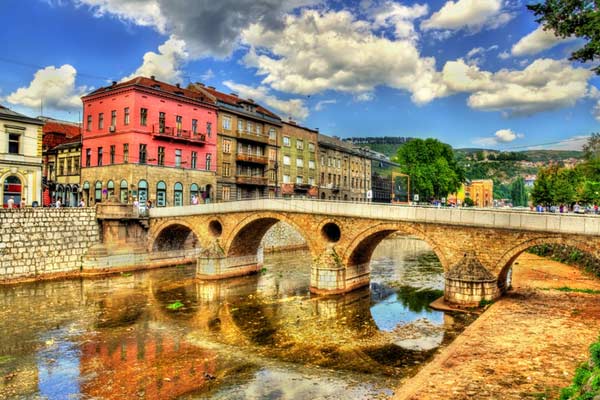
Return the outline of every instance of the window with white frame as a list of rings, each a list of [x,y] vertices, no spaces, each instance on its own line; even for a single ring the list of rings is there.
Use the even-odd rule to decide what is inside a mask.
[[[296,179],[296,184],[303,184],[303,177],[301,176],[297,176]]]
[[[309,165],[308,163],[309,169],[315,169],[315,161],[313,160],[309,160]]]
[[[300,168],[302,168],[304,166],[303,161],[303,159],[299,158],[297,158],[296,161],[296,166]]]
[[[224,130],[231,130],[231,117],[226,115],[224,115],[222,121],[222,126]]]
[[[288,136],[284,136],[283,139],[283,146],[289,147],[290,145],[290,138]]]
[[[310,143],[309,142],[308,147],[309,152],[313,152],[315,151],[315,147],[314,143]]]
[[[296,148],[299,150],[303,150],[304,148],[304,144],[303,140],[299,139],[297,139],[296,142]]]
[[[283,178],[283,183],[290,183],[290,175],[285,175],[284,173]]]
[[[285,165],[289,165],[291,164],[291,160],[289,155],[284,155],[283,158],[283,164]]]

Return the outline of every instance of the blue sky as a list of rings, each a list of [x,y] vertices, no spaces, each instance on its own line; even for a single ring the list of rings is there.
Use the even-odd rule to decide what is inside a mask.
[[[568,55],[583,42],[572,38],[561,40],[540,29],[522,0],[391,1],[378,0],[2,0],[0,40],[4,50],[0,56],[0,104],[30,115],[39,115],[42,103],[44,115],[78,121],[81,95],[97,87],[138,75],[152,75],[172,83],[204,82],[219,89],[255,99],[284,118],[292,118],[323,133],[339,136],[394,136],[435,137],[456,147],[478,147],[517,150],[553,143],[544,148],[579,148],[585,136],[600,129],[600,79],[589,70],[593,66],[568,61]]]

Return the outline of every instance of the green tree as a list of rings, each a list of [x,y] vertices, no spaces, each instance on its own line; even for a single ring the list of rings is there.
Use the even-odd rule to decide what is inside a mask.
[[[531,191],[532,201],[534,205],[540,204],[546,206],[552,205],[554,202],[555,193],[554,192],[554,187],[553,183],[552,174],[550,168],[542,168],[538,171],[537,178]]]
[[[526,193],[524,180],[523,177],[519,177],[511,184],[511,198],[513,206],[523,207],[528,205],[527,193]]]
[[[464,172],[455,159],[452,147],[435,139],[414,139],[408,142],[398,149],[396,160],[400,165],[401,171],[409,175],[411,183],[411,190],[413,194],[419,194],[421,201],[433,198],[439,199],[457,191],[464,179]]]
[[[543,25],[545,30],[551,30],[558,36],[563,38],[574,36],[585,39],[586,43],[582,48],[578,49],[572,53],[570,59],[585,62],[593,61],[600,58],[600,3],[596,0],[545,0],[544,2],[526,6],[538,17],[537,22]],[[600,65],[591,69],[600,75]]]

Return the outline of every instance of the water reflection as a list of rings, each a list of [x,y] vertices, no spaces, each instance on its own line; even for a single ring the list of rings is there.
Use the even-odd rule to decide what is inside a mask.
[[[193,279],[194,268],[186,266],[98,280],[49,282],[0,289],[0,330],[6,333],[0,340],[0,397],[85,398],[119,399],[140,398],[155,399],[184,398],[369,398],[390,395],[398,379],[414,372],[414,366],[427,361],[436,347],[450,340],[468,321],[460,316],[453,317],[429,309],[427,305],[441,294],[442,271],[438,261],[421,241],[402,238],[384,241],[376,251],[372,265],[372,286],[343,296],[316,297],[309,294],[309,269],[305,262],[308,254],[301,252],[270,255],[265,258],[265,271],[259,275],[222,281],[200,281]]]

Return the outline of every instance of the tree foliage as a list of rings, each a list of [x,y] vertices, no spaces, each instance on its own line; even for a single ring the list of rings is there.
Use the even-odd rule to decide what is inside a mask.
[[[593,61],[600,58],[600,3],[596,0],[546,0],[542,3],[529,5],[527,7],[538,17],[537,22],[544,25],[544,29],[551,30],[558,36],[564,38],[572,36],[583,38],[587,41],[583,47],[573,52],[570,59],[582,62]],[[600,75],[600,66],[597,66],[592,69],[596,74]]]
[[[519,177],[511,184],[511,198],[513,206],[523,207],[528,205],[528,201],[527,194],[525,188],[525,183],[523,177]]]
[[[464,172],[455,159],[452,147],[435,139],[414,139],[406,143],[398,149],[396,160],[400,165],[401,171],[409,175],[411,183],[411,192],[419,195],[421,199],[439,199],[457,191],[464,179]]]

